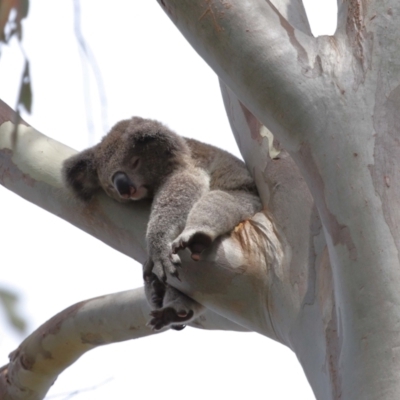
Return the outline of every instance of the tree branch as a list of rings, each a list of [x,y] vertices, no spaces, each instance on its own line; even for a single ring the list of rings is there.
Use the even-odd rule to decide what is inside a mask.
[[[297,137],[305,135],[313,121],[305,118],[313,107],[313,98],[309,96],[310,89],[316,90],[321,83],[317,78],[321,75],[320,60],[318,56],[317,41],[313,37],[293,28],[272,3],[268,0],[255,0],[251,1],[233,0],[228,2],[217,0],[201,0],[191,4],[176,0],[158,0],[162,7],[178,28],[194,48],[255,116],[275,134],[279,132],[288,141],[295,131]],[[299,114],[303,117],[299,126]]]
[[[106,242],[112,247],[133,258],[140,262],[146,260],[146,249],[143,232],[145,232],[149,213],[149,203],[135,203],[128,206],[119,205],[101,193],[90,205],[77,201],[65,187],[61,177],[61,168],[63,160],[71,156],[76,151],[43,135],[21,120],[17,131],[14,124],[17,119],[15,112],[0,100],[0,184],[31,202],[62,218],[86,232]]]
[[[47,392],[60,373],[73,363],[86,352],[102,345],[140,338],[156,333],[146,326],[150,309],[143,288],[100,297],[80,302],[68,308],[56,315],[41,326],[24,340],[18,348],[10,354],[10,363],[0,369],[0,399],[5,400],[39,400],[44,398]],[[221,317],[216,318],[215,314],[208,312],[192,326],[205,329],[218,329],[242,331],[247,330]]]
[[[5,400],[38,400],[43,398],[60,373],[86,352],[100,345],[147,336],[153,333],[146,325],[150,310],[142,288],[130,291],[96,298],[78,303],[64,310],[52,318],[25,339],[17,349],[10,354],[10,363],[0,369],[0,399]]]
[[[337,399],[335,392],[336,364],[327,361],[336,358],[337,339],[335,335],[337,324],[332,282],[332,274],[322,225],[309,190],[299,170],[291,158],[267,130],[224,83],[220,82],[225,108],[236,140],[249,168],[253,172],[265,207],[273,216],[285,247],[285,253],[290,253],[291,257],[283,270],[284,278],[272,279],[269,304],[280,304],[271,308],[270,313],[275,328],[284,343],[288,343],[297,356],[318,399]],[[312,326],[314,340],[318,336],[319,346],[315,346],[310,340],[309,330]],[[321,373],[321,364],[328,373]],[[298,227],[303,227],[301,235]]]

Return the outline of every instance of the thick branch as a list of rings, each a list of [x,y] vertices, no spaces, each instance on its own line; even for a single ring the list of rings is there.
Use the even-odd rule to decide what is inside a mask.
[[[78,303],[61,312],[48,321],[29,336],[15,351],[10,354],[10,363],[0,370],[0,399],[5,400],[38,400],[43,398],[60,373],[87,351],[100,345],[147,336],[153,333],[146,325],[150,310],[142,288],[131,291],[100,297]]]
[[[120,206],[104,195],[100,195],[88,206],[74,199],[70,192],[65,188],[61,178],[62,161],[76,152],[72,149],[43,135],[25,123],[19,125],[17,132],[12,121],[16,119],[15,112],[0,100],[0,184],[29,201],[64,219],[88,233],[96,237],[125,254],[141,262],[145,261],[146,253],[143,233],[146,228],[149,211],[149,204],[137,203],[127,206]]]
[[[18,348],[10,354],[10,363],[0,369],[0,399],[5,400],[39,400],[43,398],[60,373],[74,362],[86,352],[102,345],[144,337],[155,333],[146,326],[150,309],[143,288],[134,290],[113,294],[84,301],[69,307],[52,318],[25,339]],[[223,329],[244,331],[246,330],[221,317],[217,318],[215,313],[206,313],[194,326],[199,328],[210,329]]]
[[[269,304],[280,304],[271,311],[272,321],[276,330],[291,347],[296,354],[318,399],[337,399],[336,379],[337,373],[335,363],[330,360],[337,360],[337,338],[334,333],[338,330],[334,304],[331,269],[327,252],[326,243],[321,223],[306,184],[293,160],[279,145],[272,135],[236,97],[232,91],[221,82],[221,89],[227,113],[233,133],[250,170],[252,170],[259,189],[263,194],[262,198],[265,208],[271,212],[280,230],[280,234],[292,256],[285,272],[287,279],[277,278],[271,287]],[[299,235],[299,227],[307,227]],[[314,331],[310,342],[310,326]],[[317,337],[319,341],[319,347],[313,342]],[[327,372],[321,374],[322,369]]]
[[[320,60],[317,56],[315,39],[293,28],[270,1],[260,0],[251,1],[235,0],[227,2],[216,0],[205,0],[188,3],[177,0],[159,0],[160,4],[182,33],[195,49],[252,112],[274,133],[279,132],[289,139],[295,130],[297,135],[304,135],[312,122],[303,118],[303,126],[299,125],[299,115],[306,115],[313,106],[314,99],[307,94],[311,88],[319,85],[321,81],[312,79],[321,75]]]

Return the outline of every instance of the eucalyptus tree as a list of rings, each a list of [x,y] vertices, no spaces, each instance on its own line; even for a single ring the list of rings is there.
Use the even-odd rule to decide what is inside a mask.
[[[195,326],[210,329],[243,330],[255,331],[283,343],[295,352],[318,399],[392,399],[400,397],[400,359],[397,351],[400,340],[400,138],[399,134],[400,80],[400,4],[395,0],[338,0],[338,26],[334,36],[312,37],[301,0],[200,0],[193,2],[178,0],[159,0],[160,5],[189,42],[219,76],[222,94],[233,132],[243,156],[256,181],[264,207],[263,211],[239,225],[231,235],[216,242],[200,262],[195,263],[185,256],[179,281],[169,276],[168,282],[206,306],[209,312]],[[144,236],[149,209],[146,204],[135,204],[128,208],[114,203],[101,194],[88,206],[74,202],[60,179],[61,162],[75,151],[42,135],[22,122],[18,123],[12,111],[2,103],[0,114],[0,180],[3,185],[81,228],[142,263],[146,256]],[[62,311],[29,336],[11,356],[10,363],[0,370],[0,397],[6,399],[42,399],[58,374],[84,352],[101,344],[142,337],[152,333],[146,326],[148,308],[142,289],[81,302]]]

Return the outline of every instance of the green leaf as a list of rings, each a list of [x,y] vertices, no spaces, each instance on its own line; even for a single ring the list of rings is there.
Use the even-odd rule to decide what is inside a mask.
[[[21,87],[18,100],[18,107],[23,106],[28,113],[31,113],[32,101],[32,95],[31,82],[30,75],[29,62],[27,59],[25,62],[25,66],[21,81]]]
[[[0,305],[3,305],[6,315],[6,317],[12,326],[22,333],[26,330],[26,323],[24,319],[19,315],[17,309],[18,297],[13,293],[5,289],[0,289]]]
[[[16,35],[20,41],[22,38],[22,29],[21,20],[27,17],[29,9],[29,0],[0,0],[0,41],[7,43],[12,36]],[[10,21],[11,10],[16,10],[16,14],[12,21]],[[6,27],[8,23],[12,24],[10,31],[6,33]]]

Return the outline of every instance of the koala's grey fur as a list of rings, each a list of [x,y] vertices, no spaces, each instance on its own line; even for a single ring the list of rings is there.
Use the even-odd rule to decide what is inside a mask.
[[[255,184],[243,162],[232,155],[213,146],[179,136],[157,121],[135,117],[118,122],[100,143],[66,160],[63,167],[63,177],[78,198],[88,201],[98,189],[102,189],[111,197],[121,202],[152,198],[151,212],[146,235],[148,250],[148,259],[144,266],[145,289],[148,299],[154,310],[149,324],[156,331],[168,325],[178,330],[202,313],[204,307],[165,283],[167,273],[177,277],[177,267],[180,261],[177,251],[189,247],[193,260],[199,260],[202,252],[217,237],[229,232],[240,222],[252,216],[262,208]]]

